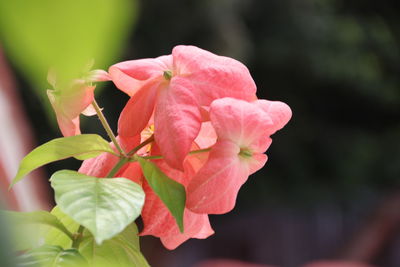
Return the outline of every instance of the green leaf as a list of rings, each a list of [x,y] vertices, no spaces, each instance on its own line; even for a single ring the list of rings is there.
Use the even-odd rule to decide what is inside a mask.
[[[97,267],[126,267],[137,266],[144,267],[149,266],[146,260],[140,251],[138,231],[136,225],[132,222],[123,232],[111,239],[105,241],[100,245],[97,244],[92,236],[84,239],[81,243],[79,249],[81,253],[89,262],[90,266]],[[84,233],[85,236],[86,231]]]
[[[73,237],[71,232],[59,221],[57,217],[53,215],[46,211],[24,212],[0,211],[1,215],[5,215],[12,226],[11,228],[12,236],[14,240],[14,249],[19,250],[25,250],[34,248],[39,246],[43,244],[43,238],[47,232],[53,230],[62,234],[65,238],[71,242]]]
[[[109,267],[116,266],[120,267],[129,266],[149,266],[141,253],[139,241],[138,230],[134,222],[125,228],[125,230],[111,239],[104,241],[100,246],[96,243],[93,236],[89,231],[85,230],[83,233],[83,239],[79,247],[79,251],[89,262],[90,266],[97,267]],[[67,248],[71,247],[71,240],[64,234],[58,230],[52,229],[46,237],[46,244],[57,245]],[[66,227],[71,232],[76,232],[79,226],[74,220],[64,213],[56,206],[51,213],[55,215]]]
[[[72,240],[63,232],[62,232],[57,229],[53,228],[48,230],[45,234],[45,243],[51,245],[55,245],[63,247],[65,249],[70,248],[72,244]],[[72,233],[76,233],[79,227],[79,224],[77,223],[70,217],[61,211],[58,206],[56,206],[52,209],[51,214],[53,215],[66,227],[68,231]]]
[[[24,212],[4,211],[0,211],[3,215],[8,217],[14,227],[20,229],[20,227],[25,225],[32,224],[38,224],[47,225],[55,228],[67,235],[72,241],[73,237],[71,232],[67,230],[65,226],[59,221],[57,217],[46,211]]]
[[[185,205],[186,198],[185,189],[181,184],[173,180],[166,175],[153,163],[138,157],[138,160],[142,168],[143,173],[146,179],[153,190],[166,206],[169,210],[176,221],[178,225],[181,232],[185,231],[184,230],[183,221],[183,216]]]
[[[144,202],[145,195],[141,186],[127,179],[123,178],[104,179],[100,178],[87,176],[74,171],[62,170],[53,174],[50,180],[55,193],[55,199],[57,204],[62,211],[71,217],[78,223],[86,227],[94,236],[99,245],[105,240],[109,239],[121,232],[124,228],[135,220],[141,213]]]
[[[70,249],[64,250],[62,247],[58,246],[44,245],[44,246],[31,250],[24,254],[18,257],[19,266],[34,267],[75,267],[77,266],[81,267],[88,266],[88,263],[76,249]]]
[[[80,135],[54,139],[36,148],[23,158],[18,171],[10,186],[11,187],[30,172],[46,164],[71,157],[75,157],[82,160],[94,157],[104,152],[114,153],[108,142],[98,135],[94,134],[84,134]]]

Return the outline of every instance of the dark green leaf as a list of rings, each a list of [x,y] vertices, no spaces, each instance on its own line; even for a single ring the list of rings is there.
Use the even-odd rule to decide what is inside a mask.
[[[166,206],[169,210],[176,221],[178,225],[181,232],[185,231],[184,230],[183,221],[183,216],[185,205],[186,198],[185,189],[181,184],[173,180],[166,175],[153,163],[149,161],[139,158],[138,160],[142,168],[143,173],[146,179],[153,190]]]

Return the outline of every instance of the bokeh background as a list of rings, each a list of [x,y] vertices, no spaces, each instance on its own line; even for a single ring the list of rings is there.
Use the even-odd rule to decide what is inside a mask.
[[[39,4],[33,1],[16,0],[12,1],[0,1],[0,27],[2,63],[9,71],[0,73],[0,80],[12,78],[14,90],[27,121],[34,144],[41,144],[60,135],[45,94],[47,88],[46,77],[49,66],[54,66],[66,75],[61,80],[77,74],[91,58],[95,59],[95,67],[105,69],[118,61],[169,54],[174,46],[180,44],[191,44],[219,54],[235,58],[247,65],[258,86],[258,97],[287,102],[293,110],[293,118],[285,128],[273,136],[273,144],[267,152],[269,159],[264,169],[253,175],[240,191],[236,208],[229,214],[210,217],[216,234],[206,240],[190,240],[173,251],[166,251],[154,237],[142,237],[142,248],[152,266],[191,266],[203,260],[213,258],[232,258],[251,262],[288,267],[295,267],[316,259],[341,259],[361,261],[384,267],[400,267],[400,1],[355,0],[351,1],[337,0],[193,0],[145,1],[115,0],[59,1],[41,0]],[[109,83],[96,91],[96,96],[112,126],[115,130],[118,117],[128,98]],[[51,207],[51,191],[46,182],[51,173],[62,168],[78,169],[79,161],[68,160],[52,164],[42,170],[43,195],[48,195],[47,202]],[[96,118],[82,118],[82,129],[86,132],[99,132],[105,136]],[[7,122],[2,121],[2,131],[7,131]]]

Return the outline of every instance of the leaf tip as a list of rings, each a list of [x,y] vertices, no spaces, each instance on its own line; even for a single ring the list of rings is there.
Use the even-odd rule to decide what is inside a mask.
[[[183,235],[184,231],[184,226],[182,221],[181,220],[178,224],[178,226],[181,234],[182,233]]]

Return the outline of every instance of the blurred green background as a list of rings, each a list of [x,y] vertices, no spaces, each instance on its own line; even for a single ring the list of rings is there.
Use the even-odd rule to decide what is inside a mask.
[[[174,252],[164,252],[154,239],[144,238],[145,252],[154,266],[188,266],[199,260],[210,257],[233,257],[250,261],[294,267],[312,259],[344,257],[340,252],[350,241],[353,234],[372,219],[380,220],[374,213],[375,208],[386,204],[385,197],[398,194],[400,181],[400,7],[399,1],[353,0],[270,0],[140,1],[136,4],[130,0],[106,1],[42,1],[43,5],[28,1],[0,1],[0,17],[2,44],[18,78],[20,93],[40,144],[60,135],[52,119],[44,120],[48,111],[45,97],[47,65],[56,65],[68,75],[72,75],[91,58],[95,59],[96,67],[106,68],[117,61],[169,54],[174,45],[190,44],[240,60],[248,66],[258,86],[258,97],[287,102],[293,110],[293,118],[285,128],[273,136],[274,141],[268,152],[269,160],[263,170],[252,176],[240,192],[236,209],[228,215],[212,216],[211,220],[217,234],[205,241],[189,241]],[[127,96],[110,85],[97,92],[97,97],[114,129],[120,112],[127,101]],[[400,266],[400,238],[393,231],[379,250],[369,260],[381,266]],[[97,119],[83,118],[83,130],[89,132],[102,132]],[[80,164],[74,160],[48,166],[48,175],[61,168],[78,168]]]

